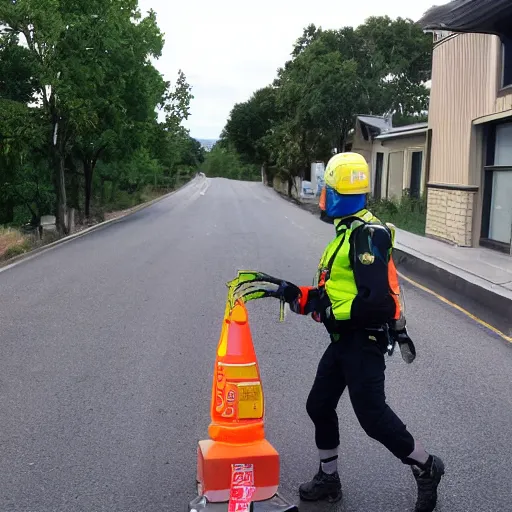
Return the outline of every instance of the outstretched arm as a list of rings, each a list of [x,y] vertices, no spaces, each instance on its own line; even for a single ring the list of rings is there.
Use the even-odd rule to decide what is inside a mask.
[[[318,310],[319,296],[319,290],[315,287],[296,286],[288,282],[283,285],[282,294],[284,300],[290,305],[290,309],[294,312],[301,315],[307,315]]]

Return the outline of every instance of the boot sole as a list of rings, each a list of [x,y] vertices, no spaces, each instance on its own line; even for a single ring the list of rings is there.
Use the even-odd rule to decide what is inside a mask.
[[[303,501],[308,502],[318,502],[322,501],[330,503],[336,503],[342,500],[343,495],[340,493],[334,496],[333,495],[325,497],[317,498],[309,498],[305,497],[299,492],[300,499]]]

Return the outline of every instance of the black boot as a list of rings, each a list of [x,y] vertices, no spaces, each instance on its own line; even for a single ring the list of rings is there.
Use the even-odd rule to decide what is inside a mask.
[[[331,503],[336,502],[342,499],[342,495],[341,484],[338,472],[331,474],[324,473],[320,467],[318,472],[311,481],[300,485],[299,490],[300,498],[305,501],[316,501],[325,500]]]
[[[437,489],[441,479],[445,471],[443,461],[438,457],[430,455],[428,461],[424,466],[412,465],[411,468],[417,483],[418,489],[418,496],[415,509],[415,512],[433,512],[437,503]]]

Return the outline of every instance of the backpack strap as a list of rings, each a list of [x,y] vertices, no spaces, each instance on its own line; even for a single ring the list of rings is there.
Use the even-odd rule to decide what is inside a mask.
[[[369,224],[369,222],[363,219],[371,212],[364,210],[364,213],[361,217],[357,216],[350,216],[343,219],[336,227],[336,234],[340,239],[337,247],[328,262],[323,273],[323,276],[320,280],[319,286],[323,286],[330,276],[331,270],[335,260],[339,252],[345,241],[346,236],[346,232],[350,227],[351,231],[350,240],[352,240],[352,237],[355,230],[361,226]],[[349,259],[351,262],[351,255],[349,255]],[[349,251],[353,251],[351,247]]]

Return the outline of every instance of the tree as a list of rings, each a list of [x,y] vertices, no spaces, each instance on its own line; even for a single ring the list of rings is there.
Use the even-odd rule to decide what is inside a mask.
[[[34,99],[35,87],[35,82],[33,77],[36,65],[30,52],[19,44],[19,39],[16,34],[6,33],[0,35],[0,99],[20,102],[25,104],[30,102]]]
[[[429,91],[425,85],[431,75],[432,51],[431,37],[423,33],[421,28],[411,20],[400,18],[393,20],[385,15],[384,17],[371,17],[357,29],[357,33],[362,43],[367,59],[372,65],[368,67],[368,80],[371,85],[371,91],[374,98],[379,98],[376,108],[377,112],[395,114],[397,118],[410,116],[414,118],[420,116],[428,110]]]
[[[68,203],[79,209],[82,195],[85,216],[90,217],[95,188],[104,200],[104,184],[110,180],[125,184],[128,189],[147,183],[159,183],[166,172],[169,176],[181,165],[198,165],[202,155],[180,123],[190,115],[191,88],[181,70],[174,86],[165,80],[150,61],[160,57],[164,42],[153,11],[144,17],[140,13],[137,0],[14,0],[0,4],[0,23],[2,35],[2,46],[0,50],[0,97],[16,94],[15,100],[24,104],[36,99],[33,108],[44,143],[42,150],[47,163],[36,162],[43,174],[50,170],[56,199],[55,210],[61,230],[66,233],[66,211]],[[165,112],[165,123],[158,123],[157,107]],[[23,152],[19,145],[16,149],[18,158]],[[18,39],[26,43],[26,48],[19,45]],[[150,171],[144,168],[143,162],[148,164]],[[98,165],[101,169],[100,175],[96,176]]]
[[[221,140],[226,140],[239,154],[244,162],[267,167],[271,157],[266,138],[277,124],[279,115],[276,105],[276,91],[273,87],[269,86],[256,91],[247,102],[236,104],[233,108],[221,136]]]
[[[249,101],[235,105],[226,124],[222,137],[231,143],[246,162],[260,163],[264,154],[265,161],[272,161],[288,180],[290,187],[294,176],[304,176],[313,161],[317,159],[327,160],[332,154],[333,149],[344,150],[348,134],[354,125],[356,116],[362,113],[382,115],[394,113],[397,123],[422,119],[428,107],[428,89],[424,86],[431,74],[431,41],[413,21],[399,18],[393,21],[388,17],[373,17],[357,28],[345,27],[338,30],[323,30],[312,25],[305,28],[302,35],[294,44],[290,59],[280,68],[272,85],[262,91],[272,91],[272,107],[265,111],[255,94]]]
[[[162,100],[162,107],[166,115],[166,126],[171,130],[175,130],[179,128],[183,120],[187,120],[190,114],[190,102],[194,97],[191,91],[191,87],[188,83],[185,75],[182,70],[179,70],[176,84],[173,89],[170,83],[166,83],[166,92]]]
[[[318,28],[313,24],[309,24],[304,30],[302,36],[298,39],[294,45],[291,55],[295,58],[297,57],[308,48],[311,43],[316,40],[321,36],[322,32],[322,28]]]
[[[32,224],[38,224],[40,218],[49,208],[54,197],[51,182],[51,174],[48,168],[44,148],[44,135],[39,111],[29,108],[25,103],[2,99],[0,103],[2,114],[0,118],[0,131],[3,135],[0,145],[0,223],[12,224],[15,219],[15,207],[20,205],[30,212]]]
[[[363,82],[358,73],[358,64],[354,59],[344,60],[339,52],[331,52],[314,58],[308,66],[309,71],[305,79],[305,90],[302,98],[301,105],[309,117],[313,130],[322,134],[329,142],[330,148],[336,148],[340,151],[344,151],[347,137],[349,132],[353,127],[355,114],[363,109],[364,99]]]
[[[163,46],[163,38],[157,26],[155,12],[151,12],[143,20],[137,8],[137,2],[132,0],[119,0],[114,3],[97,2],[86,3],[70,3],[68,17],[70,21],[57,52],[59,60],[65,70],[61,83],[63,92],[60,99],[66,110],[68,127],[73,149],[72,160],[78,160],[84,177],[85,197],[85,216],[89,218],[94,171],[100,157],[118,144],[125,127],[137,122],[143,123],[150,119],[156,119],[155,106],[165,92],[165,82],[149,61],[149,57],[159,57]]]
[[[35,90],[33,77],[36,67],[29,50],[19,45],[18,37],[14,34],[7,33],[0,35],[0,191],[0,223],[13,223],[16,205],[22,204],[30,211],[33,222],[37,222],[48,198],[48,183],[30,163],[41,158],[42,129],[38,113],[26,105],[34,99]]]
[[[64,174],[64,160],[65,134],[59,138],[59,128],[62,133],[66,134],[66,125],[62,126],[60,112],[56,99],[56,88],[60,75],[59,64],[55,54],[60,37],[67,30],[58,1],[54,0],[14,0],[0,4],[0,25],[4,25],[4,32],[24,39],[30,52],[32,61],[37,63],[37,70],[34,76],[36,91],[42,103],[51,130],[47,130],[48,140],[47,144],[49,165],[55,169],[54,180],[58,201],[57,214],[61,222],[65,212],[66,196]]]
[[[244,163],[241,159],[239,154],[230,143],[225,140],[218,142],[206,156],[202,168],[207,177],[222,177],[239,180],[255,180],[260,178],[260,171],[256,165]]]

